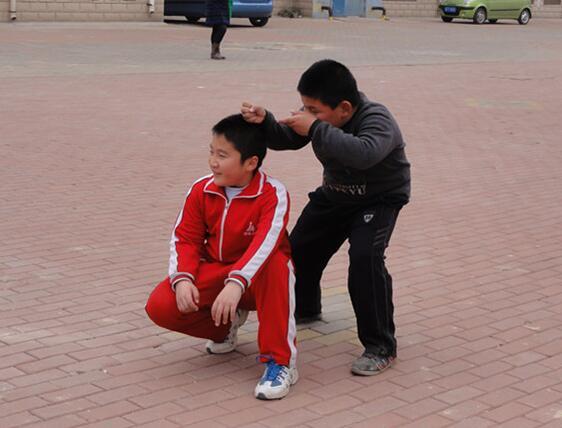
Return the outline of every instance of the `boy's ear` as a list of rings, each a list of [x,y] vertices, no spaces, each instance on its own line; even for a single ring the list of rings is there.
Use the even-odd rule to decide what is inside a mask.
[[[342,113],[347,114],[347,115],[352,114],[353,110],[353,106],[350,101],[344,100],[340,102],[340,103],[338,106],[341,110]]]
[[[244,161],[244,164],[247,170],[249,171],[253,171],[257,169],[257,167],[259,160],[258,156],[254,155]]]

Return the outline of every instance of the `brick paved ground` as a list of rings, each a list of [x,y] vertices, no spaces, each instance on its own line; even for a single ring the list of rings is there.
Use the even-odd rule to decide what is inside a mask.
[[[223,63],[207,61],[209,30],[201,26],[182,24],[0,24],[0,427],[280,427],[284,426],[431,427],[562,427],[562,152],[560,148],[562,40],[559,22],[534,20],[527,28],[508,23],[500,25],[443,24],[436,19],[376,21],[353,19],[335,21],[275,19],[262,30],[241,26],[228,31],[224,50],[229,59]],[[149,322],[142,308],[149,291],[166,273],[168,236],[186,185],[206,172],[205,160],[211,124],[236,109],[243,98],[263,103],[280,117],[299,104],[294,88],[300,72],[315,59],[333,57],[349,63],[365,93],[389,105],[403,128],[413,169],[413,199],[401,217],[387,259],[394,276],[399,359],[394,369],[374,378],[352,377],[348,365],[359,353],[351,309],[345,289],[346,265],[345,248],[332,260],[323,281],[326,320],[299,330],[301,379],[286,399],[268,404],[254,399],[251,391],[262,370],[255,362],[255,317],[244,327],[239,352],[219,357],[204,354],[202,341],[163,331]],[[320,181],[320,169],[310,150],[292,153],[270,153],[265,168],[286,183],[293,197],[292,224],[306,201],[306,192]]]

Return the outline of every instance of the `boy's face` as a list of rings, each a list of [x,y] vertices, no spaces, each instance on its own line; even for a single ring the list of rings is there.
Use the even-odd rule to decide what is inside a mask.
[[[236,149],[233,144],[226,139],[223,135],[218,135],[214,134],[210,146],[209,165],[214,177],[214,183],[218,186],[224,187],[228,186],[233,187],[243,187],[250,183],[253,173],[257,166],[258,156],[252,156],[241,163],[241,154]]]
[[[320,100],[301,95],[301,99],[305,110],[309,112],[320,120],[328,123],[335,127],[340,128],[347,123],[354,113],[354,109],[349,101],[343,101],[333,109],[328,105],[324,104]]]

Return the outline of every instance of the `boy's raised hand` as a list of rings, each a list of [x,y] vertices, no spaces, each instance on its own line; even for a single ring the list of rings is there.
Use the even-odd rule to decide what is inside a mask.
[[[217,327],[221,324],[226,324],[234,319],[237,307],[242,295],[242,290],[240,286],[235,283],[229,282],[227,281],[225,286],[213,303],[211,310],[212,319]]]
[[[176,301],[178,309],[181,313],[187,313],[194,312],[198,310],[199,296],[199,291],[191,281],[187,280],[182,280],[176,284]]]
[[[264,121],[266,114],[265,108],[259,106],[255,106],[248,102],[243,102],[241,108],[241,113],[243,117],[247,122],[251,123],[260,124]]]
[[[317,119],[314,115],[309,112],[305,110],[300,110],[291,112],[291,116],[287,118],[279,120],[279,122],[288,126],[295,132],[299,135],[304,136],[308,136],[310,129],[312,125]]]

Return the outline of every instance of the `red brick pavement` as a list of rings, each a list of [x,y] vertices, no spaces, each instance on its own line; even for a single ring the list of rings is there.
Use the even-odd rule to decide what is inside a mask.
[[[562,427],[562,217],[560,119],[562,93],[559,24],[536,20],[528,26],[443,26],[435,20],[392,20],[388,23],[361,20],[323,21],[274,19],[265,29],[237,28],[228,32],[225,50],[230,59],[219,65],[206,60],[208,30],[199,26],[151,24],[58,24],[0,25],[1,128],[0,151],[0,427],[282,427],[399,426],[426,427]],[[255,316],[242,330],[242,346],[230,356],[210,356],[203,353],[202,341],[167,332],[149,323],[142,308],[150,289],[166,274],[168,235],[187,184],[204,173],[210,125],[235,109],[243,98],[267,104],[275,114],[283,115],[299,102],[294,89],[299,73],[315,59],[331,55],[350,64],[366,94],[388,105],[402,126],[413,168],[413,198],[402,214],[387,258],[394,277],[399,358],[394,368],[374,378],[353,377],[348,367],[360,352],[345,286],[346,264],[345,248],[333,259],[323,280],[326,321],[299,330],[299,381],[286,399],[266,404],[251,397],[253,387],[262,370],[255,362]],[[265,169],[285,182],[292,195],[292,223],[306,200],[306,192],[320,181],[320,167],[309,149],[294,153],[269,153]]]

